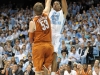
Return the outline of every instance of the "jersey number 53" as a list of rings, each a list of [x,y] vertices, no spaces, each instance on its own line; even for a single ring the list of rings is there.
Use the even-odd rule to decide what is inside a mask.
[[[47,20],[45,19],[41,21],[40,20],[41,27],[42,25],[42,30],[44,30],[44,31],[48,29],[49,29],[49,25]]]

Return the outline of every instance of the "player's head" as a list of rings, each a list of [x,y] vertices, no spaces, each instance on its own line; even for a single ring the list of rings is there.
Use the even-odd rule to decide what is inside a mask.
[[[41,15],[44,9],[44,7],[42,3],[38,2],[33,6],[33,9],[36,15]]]
[[[60,2],[56,0],[57,1],[54,1],[53,5],[53,9],[57,11],[60,11],[61,9],[61,3]]]

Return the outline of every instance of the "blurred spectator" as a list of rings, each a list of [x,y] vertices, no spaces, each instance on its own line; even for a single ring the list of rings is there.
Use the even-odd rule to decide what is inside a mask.
[[[86,62],[87,51],[84,45],[84,44],[83,42],[80,46],[80,49],[79,47],[78,52],[80,56],[81,64],[87,63]]]
[[[5,43],[6,41],[6,39],[3,32],[0,37],[0,41],[1,43]]]
[[[91,42],[89,40],[87,43],[87,48],[86,49],[87,51],[86,62],[89,63],[91,62],[89,61],[92,57],[93,59],[93,46],[91,46]]]
[[[17,57],[20,62],[21,59],[25,60],[26,59],[26,55],[24,53],[22,49],[20,49],[20,51],[18,55],[15,55],[15,57]]]
[[[24,74],[25,75],[35,75],[35,72],[33,72],[31,65],[28,65]]]
[[[66,48],[65,49],[61,51],[62,56],[60,64],[60,66],[64,64],[68,64],[68,56],[67,58],[68,52]]]
[[[71,49],[71,52],[69,54],[68,61],[72,63],[76,62],[80,62],[80,56],[76,50],[77,49],[73,46]]]
[[[57,62],[57,72],[60,67],[61,59],[62,58],[58,57]]]
[[[100,75],[100,73],[99,66],[95,66],[94,69],[93,73],[91,74],[96,75]]]
[[[64,71],[64,75],[77,75],[76,71],[72,70],[70,65],[67,65],[67,69]]]
[[[28,56],[28,61],[26,61],[22,69],[24,73],[25,69],[26,71],[27,66],[31,64],[32,62],[32,56]]]
[[[3,67],[3,62],[2,55],[0,55],[0,72],[2,70],[4,66]]]
[[[21,70],[17,64],[14,64],[12,71],[12,75],[14,74],[17,75],[24,75],[23,71]]]

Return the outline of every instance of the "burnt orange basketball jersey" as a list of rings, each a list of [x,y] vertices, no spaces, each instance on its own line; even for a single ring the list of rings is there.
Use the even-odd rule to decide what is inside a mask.
[[[34,43],[37,42],[51,42],[51,26],[49,17],[45,14],[44,13],[40,16],[35,16],[33,20],[34,20],[36,26],[36,30],[34,32]]]
[[[83,70],[81,75],[89,75],[88,72],[89,71],[85,72],[83,71],[85,70]]]

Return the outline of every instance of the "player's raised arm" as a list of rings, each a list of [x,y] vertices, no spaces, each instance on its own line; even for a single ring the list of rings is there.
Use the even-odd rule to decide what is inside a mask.
[[[47,0],[45,0],[45,7],[46,5]]]
[[[43,12],[49,15],[49,14],[51,7],[51,1],[53,0],[45,0],[45,8]]]
[[[62,5],[62,9],[64,13],[64,14],[65,19],[68,13],[68,11],[67,8],[68,10],[67,1],[66,0],[61,0]]]

